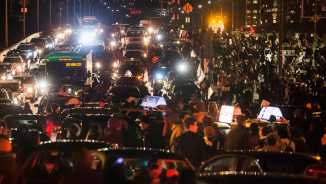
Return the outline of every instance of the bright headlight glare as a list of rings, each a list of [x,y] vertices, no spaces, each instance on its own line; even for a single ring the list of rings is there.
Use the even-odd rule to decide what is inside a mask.
[[[147,54],[145,53],[142,55],[145,57],[147,57]]]
[[[160,79],[162,79],[162,75],[161,74],[157,74],[157,78]]]
[[[62,38],[63,36],[64,35],[60,33],[56,36],[59,38]]]
[[[111,46],[115,46],[116,44],[113,40],[110,44]]]
[[[111,36],[114,37],[114,34],[112,32]]]
[[[14,98],[13,100],[14,104],[18,104],[18,102],[17,98]]]
[[[38,53],[42,53],[42,50],[40,49],[39,48]]]
[[[2,80],[6,80],[6,76],[2,76],[1,78]]]
[[[40,84],[40,88],[46,88],[46,82],[41,82]]]
[[[163,37],[161,35],[157,35],[156,39],[157,38],[159,40]]]
[[[101,29],[100,32],[103,32],[103,29]]]
[[[118,62],[114,62],[113,65],[113,67],[117,67],[118,64],[116,63]]]
[[[150,33],[154,32],[153,31],[153,28],[149,28],[148,31]]]
[[[97,32],[97,29],[93,30],[96,32]]]
[[[101,64],[100,63],[96,63],[96,67],[99,68],[101,67]]]
[[[117,77],[117,74],[115,73],[112,75],[115,77]]]
[[[186,66],[184,65],[186,64],[180,64],[178,68],[180,71],[184,71]]]
[[[28,93],[31,93],[32,92],[32,88],[30,86],[27,90]]]

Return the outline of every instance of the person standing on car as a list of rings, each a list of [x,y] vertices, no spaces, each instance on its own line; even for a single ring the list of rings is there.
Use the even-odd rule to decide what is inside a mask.
[[[207,158],[207,146],[203,137],[197,134],[197,131],[198,127],[196,119],[194,118],[188,117],[184,122],[185,127],[186,131],[174,140],[174,149],[175,153],[181,154],[185,157],[193,164],[195,168],[200,168],[198,167],[202,164],[200,163]]]

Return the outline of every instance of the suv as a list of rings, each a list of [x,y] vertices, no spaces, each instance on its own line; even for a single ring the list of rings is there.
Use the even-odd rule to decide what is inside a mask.
[[[37,61],[38,51],[37,47],[34,44],[30,43],[20,43],[16,49],[19,50],[21,50],[27,52],[27,53],[29,57],[33,62],[34,59],[35,63]]]
[[[38,83],[36,77],[33,75],[27,74],[23,73],[25,74],[19,74],[12,77],[16,80],[20,80],[24,87],[24,91],[26,92],[26,97],[27,99],[31,99],[31,102],[34,103],[38,96]]]
[[[12,64],[12,65],[15,69],[15,73],[21,73],[25,72],[25,64],[21,56],[5,56],[3,62],[4,63],[8,63]]]
[[[23,89],[23,87],[20,80],[0,80],[0,88],[5,88],[9,94],[9,97],[14,104],[17,104],[22,106],[24,105],[26,101],[25,97],[25,93]]]
[[[7,52],[6,56],[21,56],[25,64],[25,69],[30,69],[30,65],[31,61],[29,57],[27,52],[19,50],[11,50]]]

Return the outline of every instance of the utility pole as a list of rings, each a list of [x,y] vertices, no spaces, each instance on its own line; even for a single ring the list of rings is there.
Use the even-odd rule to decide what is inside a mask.
[[[62,8],[60,6],[60,15],[59,13],[60,17],[60,27],[61,25],[61,12]]]
[[[79,21],[80,23],[82,19],[81,10],[81,6],[82,0],[78,0],[80,1],[80,17]]]
[[[25,27],[25,14],[26,2],[27,1],[23,0],[23,38],[27,37],[26,36]]]
[[[163,14],[163,0],[161,0],[161,13],[160,17],[162,18]]]
[[[5,48],[8,48],[8,0],[5,0]]]
[[[39,32],[39,0],[37,0],[37,32]]]
[[[50,25],[50,29],[52,26],[51,18],[52,12],[52,0],[50,0],[50,9],[49,7],[50,11],[49,9],[50,15],[49,21]]]
[[[282,51],[283,49],[283,0],[280,0],[279,10],[280,14],[279,31],[279,51],[278,68],[278,88],[278,101],[281,105],[283,101],[283,92],[282,81],[283,77],[282,73],[283,55]]]
[[[69,0],[67,0],[67,24],[69,24]]]

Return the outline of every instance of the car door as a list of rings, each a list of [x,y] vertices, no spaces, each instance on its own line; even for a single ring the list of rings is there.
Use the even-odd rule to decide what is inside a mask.
[[[236,156],[218,156],[204,163],[200,168],[198,172],[198,173],[217,172],[232,171],[236,171],[238,157]]]

